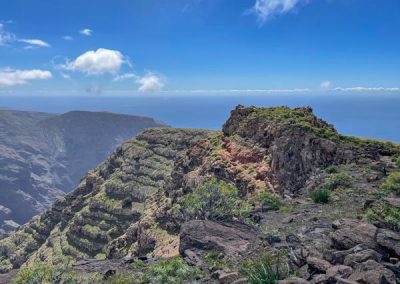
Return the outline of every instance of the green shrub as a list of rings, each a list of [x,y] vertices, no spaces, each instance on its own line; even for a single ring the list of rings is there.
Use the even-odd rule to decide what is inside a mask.
[[[385,204],[377,206],[368,209],[365,214],[366,219],[370,221],[386,222],[396,230],[400,229],[400,209],[395,207],[388,204]]]
[[[339,187],[346,188],[350,186],[351,186],[351,178],[347,175],[343,173],[335,173],[337,174],[333,174],[325,180],[325,187],[330,190],[333,190],[339,188]]]
[[[400,157],[397,157],[395,161],[396,166],[400,168]]]
[[[248,280],[252,284],[275,284],[276,282],[285,278],[288,276],[288,271],[283,262],[280,253],[276,255],[269,255],[267,254],[263,255],[258,259],[249,261],[243,265],[241,272]]]
[[[225,261],[222,254],[222,257],[221,254],[215,251],[209,251],[211,252],[207,252],[204,257],[206,262],[207,262],[208,266],[211,270],[214,270],[223,269],[226,265]]]
[[[132,206],[133,198],[130,196],[126,197],[126,198],[122,200],[122,208],[130,208]]]
[[[237,188],[232,186],[221,180],[214,178],[212,178],[198,187],[191,193],[184,196],[179,202],[184,215],[196,219],[225,219],[233,216],[244,217],[251,211],[249,204],[241,199]]]
[[[162,261],[152,266],[150,266],[145,276],[150,279],[156,283],[167,284],[171,284],[182,283],[185,281],[193,281],[200,276],[199,270],[193,267],[191,267],[179,257],[178,257]]]
[[[340,172],[339,171],[339,170],[337,166],[335,165],[332,165],[328,166],[325,170],[325,172],[332,174]]]
[[[260,191],[253,195],[250,201],[254,203],[259,203],[262,207],[263,210],[274,210],[276,211],[280,209],[283,205],[283,203],[280,196],[271,192],[265,191]]]
[[[400,172],[393,172],[395,173],[391,173],[386,180],[380,187],[382,190],[390,192],[394,192],[398,195],[400,195]]]
[[[21,268],[16,276],[13,280],[12,284],[46,284],[59,283],[72,284],[76,283],[75,274],[69,269],[62,266],[56,266],[50,265],[43,263],[37,263],[32,266]]]
[[[311,197],[315,203],[325,204],[329,202],[331,194],[331,193],[329,190],[325,189],[319,189],[311,193]]]
[[[146,283],[145,280],[142,279],[141,275],[135,275],[123,274],[119,274],[109,278],[106,283],[109,284],[137,284]]]

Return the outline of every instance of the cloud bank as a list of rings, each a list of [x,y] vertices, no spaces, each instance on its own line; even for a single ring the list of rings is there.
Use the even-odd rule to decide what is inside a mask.
[[[0,70],[0,87],[7,87],[26,84],[30,81],[35,80],[44,80],[51,79],[53,74],[49,71],[36,69],[28,70],[21,70],[3,69],[5,70]]]

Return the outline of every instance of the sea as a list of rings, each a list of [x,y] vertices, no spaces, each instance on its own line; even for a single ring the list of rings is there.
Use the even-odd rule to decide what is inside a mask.
[[[149,116],[175,127],[184,128],[198,128],[219,130],[229,116],[231,110],[238,105],[263,107],[284,106],[294,107],[311,106],[315,114],[335,126],[341,134],[392,141],[400,143],[400,94],[385,93],[380,94],[265,94],[239,93],[235,94],[170,94],[122,96],[89,95],[79,96],[22,96],[0,95],[0,107],[19,110],[24,110],[57,113],[63,113],[73,110],[104,111],[127,114]]]

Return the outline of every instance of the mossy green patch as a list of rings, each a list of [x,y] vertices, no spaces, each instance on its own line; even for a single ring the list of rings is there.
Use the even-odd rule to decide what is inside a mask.
[[[393,192],[398,195],[400,195],[400,172],[393,172],[395,173],[391,173],[386,180],[380,187],[380,189],[385,191],[388,192]]]

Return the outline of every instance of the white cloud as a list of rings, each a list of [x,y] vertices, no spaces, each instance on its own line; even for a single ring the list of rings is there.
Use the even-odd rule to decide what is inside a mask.
[[[16,35],[10,32],[7,32],[4,28],[4,24],[2,23],[0,23],[0,46],[5,45],[12,42],[16,40]]]
[[[139,78],[136,74],[132,73],[124,73],[126,74],[119,75],[114,78],[113,81],[116,82],[132,79],[137,79]]]
[[[162,90],[164,86],[164,80],[159,76],[153,73],[149,72],[144,76],[140,78],[139,77],[136,81],[139,85],[139,86],[138,90],[142,92],[153,92]]]
[[[327,81],[323,81],[320,83],[320,87],[323,89],[330,89],[332,85],[330,81],[326,80]]]
[[[63,36],[62,39],[66,41],[72,41],[73,39],[73,37],[66,35],[68,36]]]
[[[52,75],[50,71],[36,69],[28,70],[22,70],[2,69],[4,70],[0,70],[0,87],[8,87],[12,86],[25,84],[33,80],[44,80],[51,79]]]
[[[21,42],[29,44],[28,48],[29,47],[44,47],[48,48],[51,46],[48,43],[42,40],[38,39],[18,39],[19,42]]]
[[[122,53],[116,50],[112,50],[101,48],[94,51],[88,51],[78,57],[72,62],[68,62],[60,67],[64,69],[72,71],[76,71],[84,73],[88,75],[99,75],[109,73],[114,75],[118,73],[122,65],[128,62],[122,54]]]
[[[334,89],[335,91],[350,92],[400,92],[400,88],[396,87],[391,88],[385,87],[348,87],[346,88],[338,87]]]
[[[299,4],[308,2],[308,0],[256,0],[256,2],[251,10],[251,11],[257,15],[260,24],[264,24],[266,21],[275,16],[285,14],[291,11],[296,8]]]
[[[61,73],[61,76],[65,79],[71,79],[71,76],[67,74],[63,73]]]
[[[21,39],[17,37],[14,33],[6,31],[4,23],[0,23],[0,46],[3,45],[3,46],[14,42],[19,42],[27,44],[29,44],[23,48],[26,49],[31,49],[35,47],[50,47],[50,45],[46,42],[42,40],[38,39]]]
[[[91,29],[86,28],[82,30],[79,32],[81,35],[87,36],[91,36],[93,32]]]

